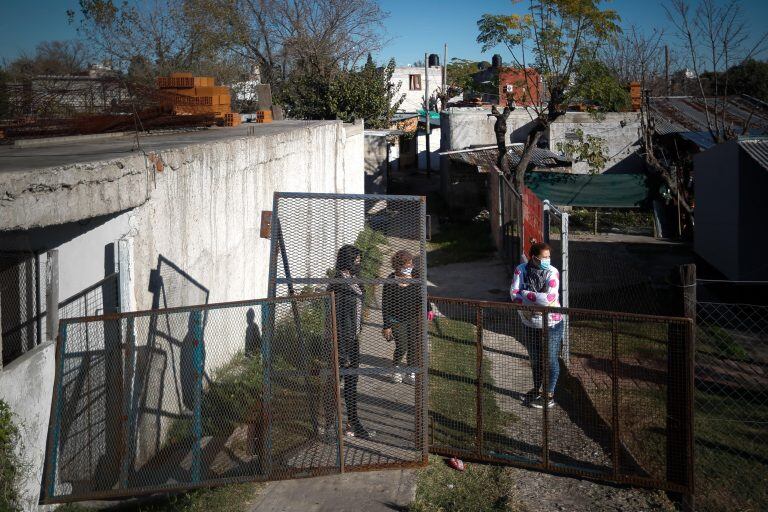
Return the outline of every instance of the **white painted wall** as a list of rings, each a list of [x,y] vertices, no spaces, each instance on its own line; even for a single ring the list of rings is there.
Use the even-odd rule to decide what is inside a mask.
[[[440,152],[441,128],[432,127],[432,130],[430,136],[430,165],[432,170],[439,171],[440,169]],[[417,136],[418,152],[418,168],[424,170],[427,168],[426,155],[426,134],[421,133]]]
[[[403,94],[407,95],[404,101],[400,106],[398,111],[405,112],[415,112],[423,108],[425,83],[425,67],[403,66],[395,68],[391,81],[394,85],[400,84],[400,89],[396,97],[398,98]],[[429,68],[429,95],[434,94],[442,85],[442,66],[433,66]],[[421,90],[410,90],[409,75],[419,75],[421,78]]]
[[[6,402],[14,414],[14,421],[21,433],[21,445],[17,447],[17,451],[26,465],[20,489],[23,510],[36,510],[42,478],[42,472],[54,375],[55,351],[52,343],[38,347],[15,360],[0,371],[0,398]]]
[[[259,238],[261,210],[271,210],[274,191],[363,193],[363,125],[344,125],[340,122],[308,123],[294,130],[256,138],[241,137],[159,151],[165,171],[156,174],[147,203],[117,216],[59,245],[60,275],[60,295],[62,299],[93,284],[104,276],[104,246],[120,237],[129,240],[133,248],[131,280],[135,309],[149,309],[153,303],[153,295],[149,288],[150,272],[157,267],[161,255],[210,290],[208,302],[222,302],[266,296],[269,258],[269,240]],[[31,467],[24,482],[25,510],[34,510],[38,501],[53,381],[54,347],[50,344],[39,347],[0,370],[0,397],[9,403],[22,427],[23,437],[22,455]],[[241,338],[222,348],[218,356],[207,361],[208,370],[243,346]],[[160,304],[171,306],[188,305],[197,295],[183,292],[174,298],[178,303]],[[172,412],[177,397],[168,391],[160,405]],[[168,334],[183,340],[187,325],[173,327]],[[181,357],[177,349],[168,348],[168,361]],[[135,165],[138,158],[126,161]],[[205,332],[213,334],[215,326]]]

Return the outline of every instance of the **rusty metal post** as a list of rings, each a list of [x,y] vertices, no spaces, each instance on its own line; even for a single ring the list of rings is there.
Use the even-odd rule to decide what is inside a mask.
[[[484,424],[483,383],[483,307],[478,305],[476,308],[476,451],[479,456],[482,456],[483,452]]]
[[[332,360],[333,368],[332,373],[334,381],[334,399],[336,403],[337,425],[338,452],[337,455],[340,473],[344,473],[344,469],[343,426],[343,416],[341,403],[340,384],[339,359],[338,342],[338,333],[336,319],[336,306],[335,293],[330,291],[330,308],[332,339]]]
[[[612,389],[611,398],[612,396],[612,453],[613,477],[618,479],[620,472],[620,438],[619,383],[618,376],[619,368],[618,345],[618,319],[614,317],[612,320],[611,335],[612,367],[611,375]]]
[[[544,399],[543,415],[542,444],[542,462],[545,469],[549,469],[549,416],[547,404],[548,398],[547,390],[549,378],[548,374],[549,368],[549,315],[543,311],[542,316],[541,343],[541,361],[535,363],[539,364],[543,367],[542,376],[542,395]]]
[[[128,488],[132,462],[132,456],[133,452],[132,448],[133,426],[134,422],[133,417],[132,396],[133,398],[133,381],[135,372],[136,354],[135,325],[135,319],[131,317],[126,319],[126,341],[124,351],[125,369],[123,375],[124,380],[123,387],[123,400],[121,442],[121,463],[119,485],[123,488]]]

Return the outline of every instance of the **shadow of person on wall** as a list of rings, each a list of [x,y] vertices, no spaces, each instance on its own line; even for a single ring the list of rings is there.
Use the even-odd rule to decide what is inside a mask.
[[[198,368],[204,373],[205,351],[205,343],[200,349],[197,344],[201,343],[200,337],[202,333],[202,320],[200,311],[191,311],[189,315],[187,332],[181,344],[179,360],[182,402],[186,410],[193,410],[195,405],[195,391],[198,380]]]
[[[252,357],[259,355],[261,353],[262,339],[259,327],[255,320],[255,312],[253,308],[249,308],[246,314],[247,326],[244,345],[245,356]]]

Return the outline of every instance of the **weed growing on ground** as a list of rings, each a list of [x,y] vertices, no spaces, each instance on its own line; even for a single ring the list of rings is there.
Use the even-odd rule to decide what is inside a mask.
[[[486,219],[481,218],[470,222],[460,223],[452,223],[441,225],[439,233],[435,234],[427,245],[429,267],[472,261],[489,257],[495,250],[491,235],[490,222]]]
[[[512,493],[513,483],[508,471],[504,467],[467,463],[465,472],[458,472],[448,467],[442,458],[432,457],[427,468],[419,472],[415,502],[410,507],[410,512],[477,512],[524,511],[523,507]]]
[[[20,497],[17,488],[22,471],[22,464],[15,450],[20,440],[19,430],[13,421],[13,415],[9,407],[4,401],[0,400],[0,511],[10,511],[20,510]]]

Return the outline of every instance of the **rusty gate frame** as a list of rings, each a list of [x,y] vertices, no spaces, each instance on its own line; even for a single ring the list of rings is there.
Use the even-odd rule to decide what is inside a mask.
[[[430,453],[477,462],[506,465],[563,476],[568,476],[586,479],[601,483],[616,484],[658,489],[690,497],[694,490],[694,446],[693,423],[694,357],[695,325],[692,319],[679,317],[658,316],[569,308],[523,306],[513,303],[429,296],[429,300],[436,304],[452,304],[476,309],[476,317],[469,321],[476,324],[477,334],[475,340],[477,357],[475,379],[476,390],[475,411],[478,440],[475,450],[460,449],[456,447],[434,446],[430,435]],[[482,445],[483,432],[483,378],[482,374],[483,342],[483,312],[484,308],[504,309],[510,312],[525,311],[537,313],[561,313],[564,317],[571,313],[603,317],[611,322],[611,345],[612,359],[611,372],[612,390],[611,395],[612,411],[611,426],[612,464],[611,473],[603,475],[553,463],[549,460],[549,433],[550,427],[547,407],[542,408],[542,462],[536,463],[522,458],[512,461],[509,457],[495,457],[484,452]],[[620,319],[666,324],[671,328],[679,329],[683,340],[683,350],[679,353],[668,346],[667,401],[666,399],[668,429],[666,435],[670,438],[670,428],[686,441],[680,449],[683,455],[672,460],[669,442],[666,450],[667,480],[621,474],[619,468],[620,443],[618,385],[618,323]],[[540,329],[544,360],[547,361],[548,329]],[[669,475],[671,463],[675,463],[675,469],[683,475],[677,483]],[[547,372],[543,371],[543,387],[547,386]]]
[[[52,394],[41,482],[40,505],[62,504],[90,500],[116,499],[179,491],[185,491],[239,483],[277,481],[344,473],[343,445],[344,441],[340,423],[342,410],[339,393],[338,348],[337,330],[334,311],[335,303],[333,291],[296,296],[245,300],[208,304],[136,311],[64,319],[60,320],[55,349],[54,372],[54,388]],[[63,401],[63,377],[68,325],[101,322],[128,321],[128,332],[122,351],[131,371],[135,373],[136,357],[135,335],[131,332],[134,319],[147,316],[200,312],[206,314],[210,311],[257,305],[265,306],[288,303],[294,306],[297,301],[305,302],[327,298],[330,305],[331,355],[332,360],[328,372],[335,382],[334,403],[339,428],[335,438],[338,448],[336,468],[321,467],[317,468],[298,468],[281,472],[277,475],[268,473],[222,478],[211,481],[186,482],[166,485],[153,485],[136,488],[124,487],[90,492],[86,494],[65,496],[55,494]],[[122,436],[129,436],[131,427],[124,424],[130,420],[131,411],[125,409],[127,404],[123,404],[122,423]],[[120,464],[123,472],[125,461],[121,459]],[[125,450],[124,444],[118,450]]]

